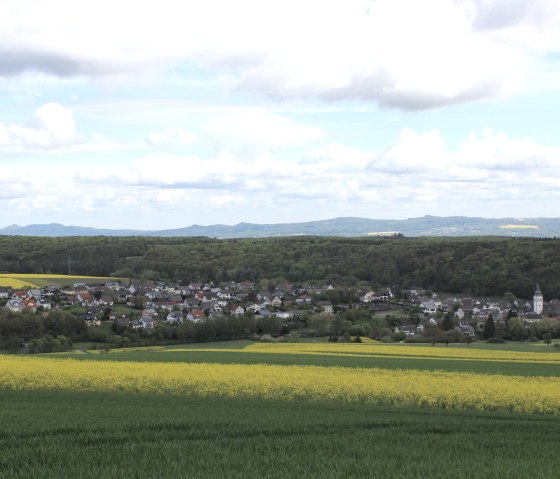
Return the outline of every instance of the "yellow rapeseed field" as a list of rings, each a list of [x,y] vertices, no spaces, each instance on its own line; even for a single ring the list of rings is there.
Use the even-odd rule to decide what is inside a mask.
[[[123,278],[103,277],[82,276],[53,274],[18,274],[4,273],[0,275],[0,287],[10,287],[14,289],[22,289],[30,287],[38,287],[42,286],[36,283],[44,282],[40,280],[50,280],[57,281],[62,280],[70,282],[81,282],[104,281],[117,281]]]
[[[458,360],[513,361],[547,363],[560,363],[560,352],[533,352],[498,350],[487,350],[471,348],[450,348],[426,346],[394,345],[389,345],[381,343],[368,344],[338,343],[255,343],[241,349],[230,350],[234,352],[289,354],[298,354],[342,356],[381,357],[412,357],[448,360],[453,359]],[[191,351],[191,349],[183,348],[173,348],[166,351]],[[201,351],[226,351],[226,349],[197,349]]]
[[[506,410],[514,412],[560,414],[560,377],[529,377],[433,371],[368,369],[336,367],[221,364],[165,363],[78,360],[36,357],[0,356],[0,387],[10,389],[54,389],[61,390],[142,392],[183,395],[279,399],[283,400],[300,399],[316,401],[328,400],[369,404],[377,404],[482,410]]]
[[[28,281],[26,281],[13,277],[8,277],[0,275],[0,287],[9,287],[13,289],[22,289],[30,287],[38,287],[35,284]]]

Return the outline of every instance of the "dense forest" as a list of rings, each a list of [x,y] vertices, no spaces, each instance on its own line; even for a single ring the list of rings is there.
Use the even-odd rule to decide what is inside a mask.
[[[286,280],[294,282],[314,281],[353,285],[363,282],[376,286],[390,286],[397,290],[409,286],[419,286],[445,292],[500,296],[509,291],[519,297],[532,297],[536,281],[540,283],[545,299],[560,297],[560,239],[546,239],[482,237],[474,238],[375,238],[293,237],[253,239],[169,238],[126,237],[67,237],[53,238],[0,236],[0,272],[67,274],[70,257],[71,274],[174,280],[181,282],[209,279],[217,282],[229,280]]]

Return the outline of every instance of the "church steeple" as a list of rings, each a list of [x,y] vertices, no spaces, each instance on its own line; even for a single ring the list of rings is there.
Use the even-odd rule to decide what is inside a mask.
[[[544,301],[543,296],[540,289],[540,285],[537,283],[535,292],[533,298],[533,311],[538,314],[542,314],[544,307]]]

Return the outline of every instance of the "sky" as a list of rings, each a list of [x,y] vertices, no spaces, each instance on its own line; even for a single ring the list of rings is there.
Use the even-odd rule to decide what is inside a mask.
[[[156,230],[200,224],[275,223],[309,221],[345,216],[401,219],[428,215],[530,218],[560,216],[560,0],[263,0],[147,1],[0,0],[0,228],[11,224],[58,223],[83,226]]]

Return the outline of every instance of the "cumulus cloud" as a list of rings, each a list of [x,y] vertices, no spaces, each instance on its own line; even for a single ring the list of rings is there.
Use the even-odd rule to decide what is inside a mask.
[[[76,124],[72,112],[67,108],[57,103],[47,103],[38,108],[31,117],[27,124],[5,124],[0,121],[0,149],[4,148],[17,150],[32,149],[51,149],[65,146],[71,143],[75,139],[76,133]]]
[[[496,216],[550,216],[549,205],[560,200],[560,180],[557,173],[560,166],[560,149],[541,146],[531,138],[515,137],[488,129],[468,134],[456,147],[449,145],[438,130],[419,131],[405,129],[381,151],[368,151],[338,143],[310,144],[300,156],[288,159],[279,150],[266,157],[248,159],[235,150],[223,151],[208,156],[182,155],[176,152],[157,152],[131,160],[120,160],[104,164],[83,162],[58,164],[56,160],[30,168],[35,174],[30,178],[13,168],[3,168],[0,183],[0,206],[18,222],[16,213],[21,216],[35,207],[34,214],[47,215],[54,220],[59,213],[63,222],[68,212],[66,205],[71,203],[84,222],[93,224],[93,218],[133,218],[120,225],[141,227],[131,221],[146,221],[145,229],[159,228],[163,217],[176,226],[224,221],[226,217],[235,220],[279,221],[275,214],[286,214],[283,220],[324,217],[342,215],[359,215],[372,217],[421,216],[427,213],[446,215],[454,214]]]
[[[360,99],[406,110],[424,109],[503,95],[516,91],[537,57],[560,47],[559,18],[554,0],[435,0],[428,2],[409,0],[333,0],[327,3],[322,0],[262,2],[256,0],[189,2],[162,0],[158,3],[102,0],[89,4],[65,0],[38,2],[31,0],[7,0],[0,3],[0,76],[11,76],[30,71],[47,72],[61,77],[80,75],[95,77],[125,73],[148,74],[186,62],[206,68],[220,76],[227,76],[233,88],[258,92],[274,98],[317,97],[327,100]],[[103,36],[98,33],[98,25],[103,25]]]
[[[384,216],[433,214],[472,214],[476,211],[484,211],[485,215],[506,216],[515,211],[524,216],[547,215],[546,211],[537,209],[529,210],[529,206],[550,204],[551,199],[558,198],[560,182],[556,173],[560,165],[560,149],[543,147],[530,138],[510,138],[505,133],[488,130],[471,134],[456,148],[449,147],[437,129],[423,132],[406,129],[386,148],[379,152],[366,151],[336,143],[330,143],[309,149],[298,159],[288,160],[271,157],[260,159],[239,158],[232,152],[206,158],[171,154],[156,154],[137,159],[128,166],[106,170],[104,175],[95,169],[82,167],[77,178],[80,192],[101,188],[111,192],[108,197],[121,190],[124,195],[136,194],[138,207],[154,211],[158,208],[179,211],[183,208],[204,210],[204,215],[217,215],[221,208],[235,207],[242,219],[252,205],[290,209],[305,205],[305,211],[316,217],[333,214],[338,207],[341,214],[376,216],[376,211],[382,210]]]

